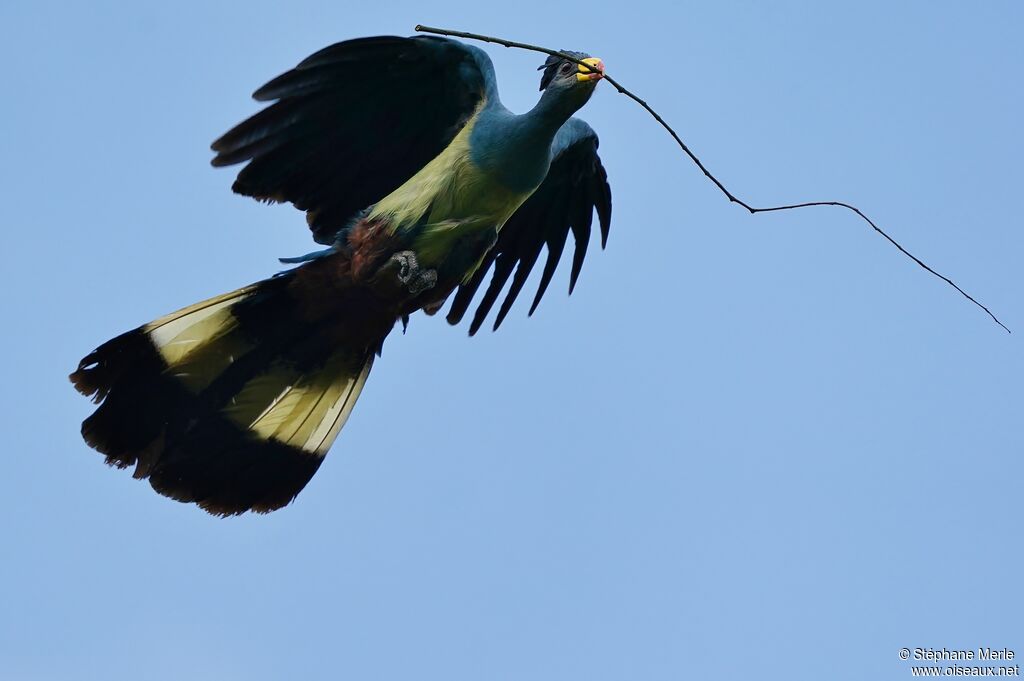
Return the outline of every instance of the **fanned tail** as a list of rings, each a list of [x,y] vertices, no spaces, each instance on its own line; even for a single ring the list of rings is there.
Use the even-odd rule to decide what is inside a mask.
[[[248,511],[269,512],[289,504],[310,480],[348,417],[366,381],[375,356],[395,320],[395,311],[357,287],[345,284],[345,267],[329,258],[245,288],[198,303],[112,339],[85,357],[70,378],[75,387],[100,405],[82,424],[83,438],[116,468],[135,467],[134,478],[147,478],[158,493],[185,502],[194,502],[212,514],[231,515]]]

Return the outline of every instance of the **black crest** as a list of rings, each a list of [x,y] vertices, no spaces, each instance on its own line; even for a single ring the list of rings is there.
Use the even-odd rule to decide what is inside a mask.
[[[545,63],[537,69],[543,71],[540,87],[540,91],[546,89],[557,73],[561,65],[567,61],[563,57],[552,55],[546,59]],[[566,54],[580,60],[588,58],[589,54],[567,50],[561,50]]]

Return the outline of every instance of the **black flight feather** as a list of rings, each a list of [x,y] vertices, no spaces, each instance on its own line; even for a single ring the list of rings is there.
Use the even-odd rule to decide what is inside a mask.
[[[457,289],[446,319],[452,324],[458,324],[467,312],[488,271],[494,269],[490,281],[478,305],[469,328],[470,336],[478,331],[511,276],[512,284],[499,309],[494,328],[498,328],[507,315],[538,259],[542,248],[546,247],[548,253],[541,279],[529,311],[532,316],[548,287],[564,249],[569,232],[573,233],[575,246],[570,279],[570,294],[575,287],[586,255],[595,209],[599,219],[602,248],[607,240],[611,215],[611,196],[606,174],[597,154],[598,140],[592,129],[580,119],[570,119],[556,138],[554,156],[545,180],[503,226],[496,244],[469,282]]]
[[[235,192],[262,200],[291,202],[306,213],[315,241],[329,245],[356,214],[392,192],[446,147],[486,96],[490,65],[483,53],[455,41],[425,36],[406,38],[386,36],[345,41],[323,49],[254,92],[256,100],[274,102],[212,143],[215,167],[247,162],[233,186]]]

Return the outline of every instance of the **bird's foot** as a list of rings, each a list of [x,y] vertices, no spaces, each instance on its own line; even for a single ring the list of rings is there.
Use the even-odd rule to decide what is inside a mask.
[[[437,272],[433,269],[424,269],[420,267],[415,252],[411,251],[402,251],[393,255],[391,259],[399,263],[398,279],[406,286],[411,294],[415,295],[435,287],[437,280]]]

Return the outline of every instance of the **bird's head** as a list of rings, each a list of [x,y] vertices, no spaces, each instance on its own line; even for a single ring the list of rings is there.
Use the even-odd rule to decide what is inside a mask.
[[[584,53],[564,50],[565,54],[570,55],[586,64],[585,66],[556,55],[549,56],[545,62],[538,70],[543,70],[540,86],[540,90],[554,90],[585,95],[588,99],[596,84],[603,78],[604,70],[604,65],[601,59],[590,56]]]

